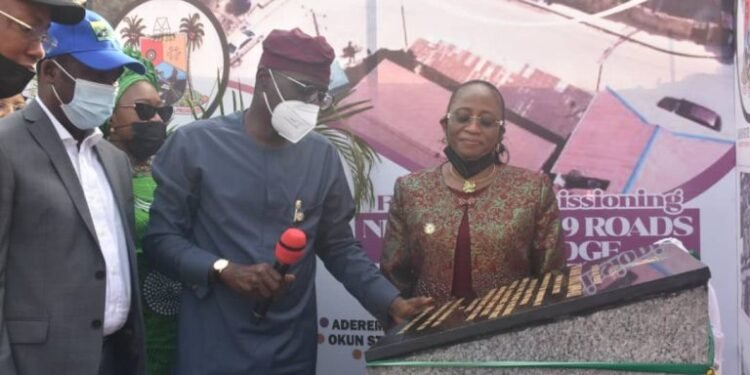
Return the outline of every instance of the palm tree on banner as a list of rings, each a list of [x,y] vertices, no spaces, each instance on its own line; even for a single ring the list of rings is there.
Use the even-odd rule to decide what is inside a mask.
[[[187,78],[189,97],[192,102],[193,98],[193,89],[190,71],[191,71],[191,63],[190,54],[201,47],[203,42],[203,38],[205,35],[203,25],[200,21],[200,15],[197,13],[192,13],[187,17],[183,17],[180,21],[180,32],[187,34]]]
[[[140,38],[144,36],[144,31],[146,27],[143,23],[143,19],[135,15],[124,17],[124,21],[126,25],[123,29],[120,30],[121,37],[125,40],[124,48],[131,48],[137,50],[140,45]]]

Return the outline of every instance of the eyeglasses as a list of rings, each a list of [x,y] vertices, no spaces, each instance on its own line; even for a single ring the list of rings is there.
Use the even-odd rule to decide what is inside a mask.
[[[288,80],[296,84],[302,88],[303,96],[305,98],[304,103],[315,104],[319,106],[321,110],[327,110],[333,103],[333,98],[327,91],[327,89],[322,89],[319,87],[301,82],[294,78],[275,70],[274,73],[282,76]]]
[[[144,121],[148,121],[152,119],[157,113],[162,121],[166,123],[170,121],[173,115],[174,110],[173,106],[170,105],[158,107],[147,103],[138,102],[133,105],[129,105],[117,106],[123,108],[134,108],[140,120]]]
[[[0,9],[0,14],[4,16],[11,21],[17,27],[19,31],[29,43],[40,43],[45,50],[49,50],[55,48],[57,45],[57,40],[48,34],[47,30],[42,30],[35,28],[15,17],[1,10]]]
[[[479,125],[483,128],[487,129],[491,129],[496,127],[500,127],[504,126],[505,122],[504,120],[499,120],[491,114],[486,113],[479,115],[471,115],[470,113],[463,111],[453,111],[455,112],[446,114],[446,118],[463,127],[468,125],[474,121],[478,121]]]

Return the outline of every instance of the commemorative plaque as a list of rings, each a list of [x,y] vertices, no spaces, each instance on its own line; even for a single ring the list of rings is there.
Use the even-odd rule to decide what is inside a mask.
[[[577,265],[536,277],[529,277],[517,280],[508,285],[500,286],[477,298],[449,300],[426,310],[411,320],[388,331],[386,335],[365,353],[367,361],[372,361],[397,357],[417,351],[466,341],[564,318],[568,316],[582,314],[654,297],[664,293],[674,292],[707,284],[710,274],[708,267],[672,242],[667,241],[620,253],[612,257],[581,265]]]

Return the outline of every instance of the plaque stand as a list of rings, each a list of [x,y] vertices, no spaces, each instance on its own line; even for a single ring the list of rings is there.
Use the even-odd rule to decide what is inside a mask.
[[[666,373],[701,374],[712,373],[713,347],[708,310],[708,267],[690,255],[674,241],[665,240],[646,247],[623,252],[613,257],[521,279],[494,289],[477,298],[443,301],[390,331],[365,353],[369,374],[472,374],[607,374]]]
[[[390,374],[553,374],[557,375],[590,374],[640,374],[649,373],[672,374],[713,374],[713,342],[710,335],[706,287],[697,287],[692,289],[593,313],[516,331],[483,337],[470,341],[385,360],[368,362],[367,373],[371,375]]]

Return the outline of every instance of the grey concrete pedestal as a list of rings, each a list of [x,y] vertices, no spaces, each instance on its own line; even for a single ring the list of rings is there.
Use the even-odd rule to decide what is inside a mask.
[[[580,316],[563,318],[554,322],[511,332],[484,337],[471,341],[416,353],[391,360],[410,361],[567,361],[661,363],[706,363],[708,354],[708,337],[709,323],[706,287],[698,287]],[[479,369],[392,367],[369,367],[367,373],[371,375],[392,374],[549,374],[629,374],[622,372],[583,370],[502,369]]]

